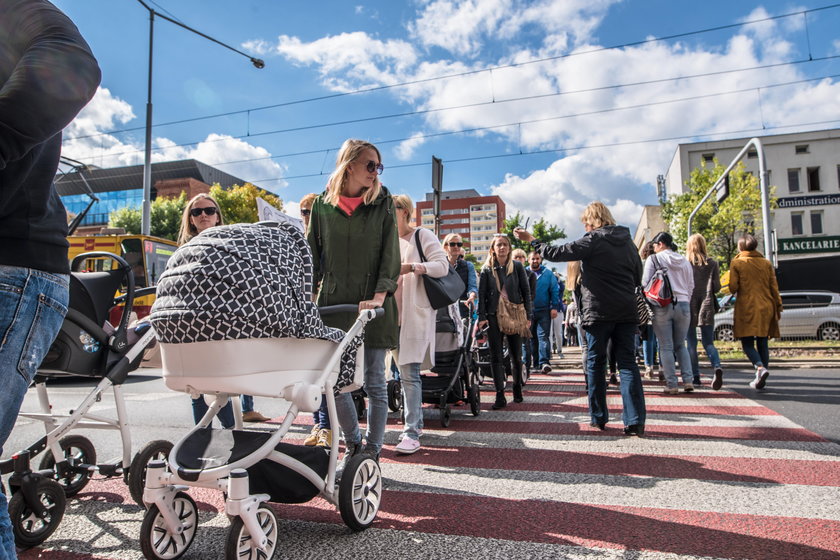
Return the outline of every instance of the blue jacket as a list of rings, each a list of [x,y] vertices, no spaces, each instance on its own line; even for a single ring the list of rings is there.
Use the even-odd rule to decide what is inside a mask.
[[[534,272],[539,274],[537,280],[534,301],[534,311],[540,311],[554,309],[558,309],[561,302],[558,282],[554,274],[543,265],[541,265],[540,269]]]

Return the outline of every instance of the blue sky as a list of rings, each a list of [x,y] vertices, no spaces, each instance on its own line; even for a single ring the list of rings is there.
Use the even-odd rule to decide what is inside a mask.
[[[414,0],[281,2],[249,0],[159,0],[151,5],[158,11],[267,61],[259,71],[245,58],[158,18],[154,38],[154,162],[194,157],[279,194],[291,214],[297,214],[297,201],[308,192],[321,192],[344,138],[365,138],[379,145],[386,168],[382,181],[393,191],[420,199],[430,190],[431,155],[443,158],[445,189],[471,188],[504,197],[510,213],[519,210],[534,220],[544,217],[574,236],[582,233],[578,217],[589,200],[604,200],[620,222],[635,228],[643,205],[655,203],[655,177],[666,171],[678,142],[840,127],[840,9],[827,0],[790,2],[635,0]],[[148,13],[136,0],[56,0],[56,4],[76,22],[103,67],[102,87],[92,102],[65,132],[65,155],[104,167],[142,163],[148,58]]]

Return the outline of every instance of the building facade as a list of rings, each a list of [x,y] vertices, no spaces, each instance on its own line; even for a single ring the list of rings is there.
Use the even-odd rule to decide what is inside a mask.
[[[497,196],[483,196],[473,189],[442,192],[440,205],[441,215],[440,236],[441,240],[450,233],[456,233],[463,238],[465,252],[474,255],[479,262],[483,262],[487,255],[494,235],[502,230],[506,216],[504,200]],[[435,224],[433,193],[428,193],[425,200],[417,203],[416,212],[416,225],[434,230]]]

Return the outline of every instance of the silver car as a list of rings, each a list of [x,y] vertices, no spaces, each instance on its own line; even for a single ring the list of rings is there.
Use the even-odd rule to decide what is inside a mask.
[[[833,341],[840,340],[840,293],[814,290],[815,291],[780,291],[783,305],[780,321],[780,333],[782,338],[814,338]],[[734,306],[736,295],[729,294],[720,299],[721,310],[715,316],[715,339],[723,341],[734,341]]]

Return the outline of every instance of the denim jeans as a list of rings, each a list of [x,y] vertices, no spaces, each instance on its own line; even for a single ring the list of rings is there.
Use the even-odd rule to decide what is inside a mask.
[[[755,367],[762,366],[769,369],[769,354],[768,337],[744,337],[739,340],[741,340],[742,348],[745,354]]]
[[[235,423],[233,413],[232,404],[229,399],[227,404],[218,411],[217,417],[223,428],[228,429],[233,428]],[[192,407],[195,424],[198,424],[210,407],[208,405],[203,394],[197,398],[192,400]],[[209,397],[214,399],[214,396]]]
[[[385,374],[385,358],[387,350],[383,348],[366,348],[364,352],[364,389],[368,396],[367,429],[365,437],[367,448],[378,454],[382,447],[388,414],[388,405]],[[362,438],[359,426],[357,413],[350,393],[342,393],[336,399],[337,416],[346,442],[360,443]]]
[[[701,342],[710,361],[713,368],[720,368],[721,364],[719,354],[714,344],[714,325],[701,325],[699,328],[701,332]],[[699,360],[697,348],[697,343],[696,328],[689,327],[687,334],[686,341],[691,362],[694,381],[699,382],[700,378]]]
[[[691,384],[693,380],[690,358],[685,342],[690,320],[689,302],[678,302],[677,304],[653,308],[653,325],[660,349],[660,359],[666,382],[667,388],[677,388],[679,382],[676,376],[676,367],[675,356],[680,365],[683,384]]]
[[[244,394],[240,396],[241,402],[241,409],[243,413],[253,411],[254,409],[254,403],[253,396],[249,395],[244,395]]]
[[[592,421],[599,424],[606,424],[609,419],[609,415],[606,396],[606,380],[604,374],[606,366],[608,341],[612,341],[620,374],[620,388],[623,405],[622,419],[625,426],[644,425],[646,418],[646,409],[641,376],[635,358],[634,338],[636,327],[635,323],[623,323],[601,322],[584,326],[587,347],[586,362],[586,374],[590,413]]]
[[[320,405],[318,410],[313,413],[314,425],[316,425],[323,429],[331,429],[331,422],[328,411],[328,407],[326,398],[322,395]]]
[[[647,339],[642,342],[644,363],[646,367],[652,367],[657,364],[656,356],[658,348],[658,342],[652,326],[648,326],[648,332]]]
[[[535,369],[548,364],[552,355],[551,348],[550,333],[551,323],[550,308],[543,310],[534,310],[531,328],[531,340],[529,341],[531,345],[531,365]]]
[[[404,435],[418,441],[423,427],[422,394],[422,386],[420,374],[420,363],[403,364],[400,380],[402,389],[405,415],[405,422],[403,432]]]
[[[0,393],[0,453],[15,423],[24,396],[40,364],[58,333],[66,313],[69,300],[69,277],[27,268],[0,265],[0,379],[0,385],[3,389]],[[2,495],[0,503],[0,552],[3,558],[17,559],[6,497]]]

